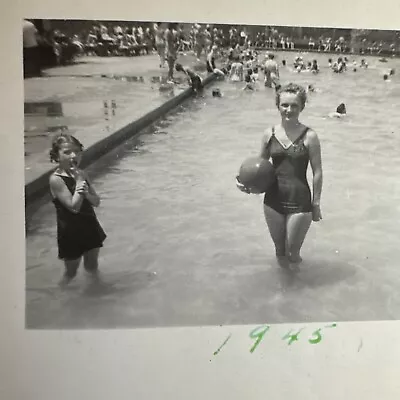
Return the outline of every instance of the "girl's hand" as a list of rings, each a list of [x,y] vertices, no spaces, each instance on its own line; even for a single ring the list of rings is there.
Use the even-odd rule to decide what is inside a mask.
[[[244,185],[239,182],[237,176],[236,179],[236,185],[239,190],[245,193],[249,194],[251,193],[249,189],[244,186]]]
[[[318,221],[322,220],[322,216],[321,212],[320,205],[313,205],[312,212],[312,219],[314,222],[318,222]]]
[[[86,181],[81,181],[77,182],[75,191],[80,194],[83,195],[87,195],[89,191],[89,189],[88,185]]]
[[[76,167],[73,167],[69,169],[71,174],[77,182],[85,181],[84,173],[80,169]]]

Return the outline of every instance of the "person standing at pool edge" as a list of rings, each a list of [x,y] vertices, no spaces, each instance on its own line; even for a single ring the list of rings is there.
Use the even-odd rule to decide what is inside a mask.
[[[64,275],[59,286],[67,285],[76,275],[83,256],[85,269],[96,281],[98,278],[98,261],[99,251],[102,246],[106,236],[97,218],[93,208],[99,206],[100,199],[84,171],[79,169],[83,146],[74,136],[63,134],[54,139],[50,153],[50,161],[58,163],[58,167],[50,177],[50,189],[57,215],[57,231],[58,257],[64,261],[65,267]]]
[[[277,180],[274,186],[264,196],[264,214],[269,231],[275,245],[277,260],[281,263],[287,260],[292,263],[301,263],[300,251],[312,220],[316,222],[322,219],[320,204],[323,179],[320,144],[317,134],[311,129],[300,122],[299,117],[306,104],[306,91],[301,87],[291,83],[280,88],[276,94],[276,104],[281,115],[281,124],[274,126],[271,130],[267,130],[262,142],[261,157],[267,160],[271,158],[276,171]],[[310,161],[313,173],[313,196],[307,183],[307,169]],[[237,186],[241,191],[249,193],[248,189],[236,181]]]
[[[176,23],[169,23],[165,33],[166,51],[168,67],[168,80],[173,82],[174,75],[173,77],[175,63],[177,59],[177,49],[178,51],[177,42],[177,38]]]

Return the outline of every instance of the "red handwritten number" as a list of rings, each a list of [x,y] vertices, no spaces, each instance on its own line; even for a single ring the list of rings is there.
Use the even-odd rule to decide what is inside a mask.
[[[251,353],[253,353],[260,343],[266,333],[267,333],[270,328],[268,325],[264,325],[256,328],[250,333],[250,338],[255,339],[256,339],[256,341],[250,350]]]

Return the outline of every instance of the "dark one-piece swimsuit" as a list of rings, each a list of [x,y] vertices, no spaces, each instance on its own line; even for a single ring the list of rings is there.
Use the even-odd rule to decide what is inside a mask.
[[[304,144],[304,138],[309,128],[307,126],[303,133],[286,149],[276,137],[274,127],[272,130],[272,134],[266,146],[271,148],[270,154],[275,168],[277,180],[264,197],[264,204],[270,207],[279,213],[284,215],[298,213],[307,213],[312,211],[311,191],[307,181],[307,170],[309,162],[309,153],[307,148]],[[273,140],[279,146],[270,147]]]
[[[102,247],[105,239],[106,235],[98,220],[93,207],[89,201],[85,198],[78,213],[74,213],[65,207],[56,197],[52,199],[56,209],[57,219],[57,228],[58,258],[66,260],[74,260],[79,258],[88,251],[97,248]],[[61,177],[72,194],[74,193],[76,185],[76,180],[72,177],[57,175]]]

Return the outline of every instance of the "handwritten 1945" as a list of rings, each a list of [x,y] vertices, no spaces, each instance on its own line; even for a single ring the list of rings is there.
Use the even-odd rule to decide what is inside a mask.
[[[253,353],[257,348],[267,333],[270,329],[270,325],[261,325],[252,330],[249,335],[251,339],[255,339],[255,341],[250,349],[250,353]],[[321,333],[324,328],[332,328],[338,326],[334,322],[333,324],[325,326],[314,331],[310,337],[308,337],[308,343],[314,345],[320,343],[322,340],[322,333]],[[295,342],[299,340],[300,333],[306,328],[302,328],[296,332],[294,332],[291,330],[282,337],[282,340],[287,340],[288,345],[291,345]],[[214,353],[214,355],[217,355],[230,339],[232,335],[230,333],[229,335],[218,349]]]

